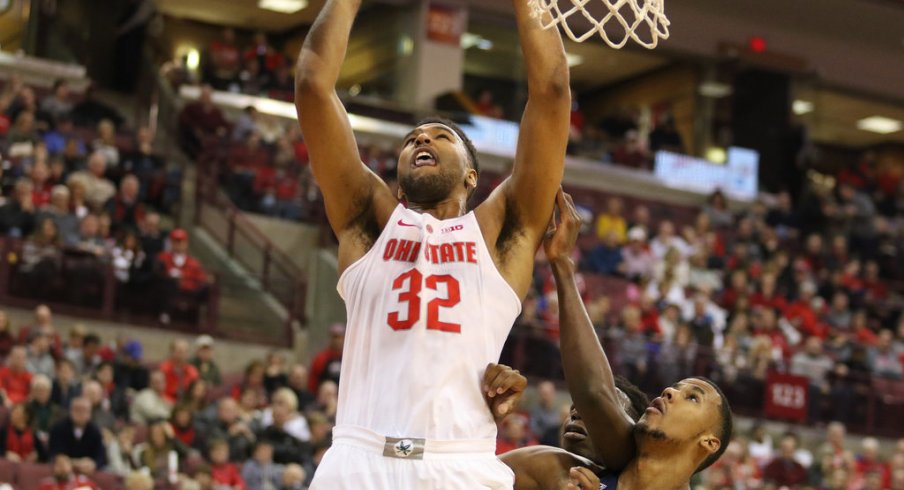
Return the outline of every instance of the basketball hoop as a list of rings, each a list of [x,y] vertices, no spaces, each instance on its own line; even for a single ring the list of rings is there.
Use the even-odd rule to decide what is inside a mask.
[[[622,49],[630,38],[643,47],[650,49],[655,48],[660,39],[668,39],[670,23],[664,12],[664,0],[527,0],[535,16],[543,27],[547,29],[560,25],[567,35],[576,42],[584,42],[597,33],[611,48]],[[610,35],[605,28],[612,23],[617,23],[624,31],[623,35]],[[569,20],[573,20],[577,23],[590,22],[587,30],[569,25]],[[558,7],[560,3],[567,4],[562,8]],[[575,30],[585,32],[576,34]],[[614,25],[612,30],[619,30]]]

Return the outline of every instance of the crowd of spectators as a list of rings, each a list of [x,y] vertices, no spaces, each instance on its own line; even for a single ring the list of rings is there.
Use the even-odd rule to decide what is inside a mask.
[[[13,331],[5,313],[0,310],[0,455],[12,462],[53,464],[44,475],[62,473],[73,486],[95,488],[93,481],[113,474],[126,479],[126,488],[233,489],[305,489],[329,443],[336,412],[338,375],[344,329],[341,325],[333,326],[330,346],[313,360],[310,377],[306,365],[286,362],[284,355],[275,351],[264,359],[251,361],[242,374],[222,372],[215,359],[215,341],[207,335],[198,336],[193,346],[181,339],[172,342],[166,359],[145,359],[141,342],[127,338],[104,339],[78,325],[64,339],[46,305],[37,307],[34,323]],[[128,486],[129,479],[144,481],[139,473],[151,478],[153,486]]]
[[[270,44],[265,33],[259,32],[255,33],[252,42],[246,46],[240,46],[233,29],[225,28],[219,38],[210,43],[203,58],[204,63],[202,79],[216,89],[258,96],[263,96],[279,100],[291,101],[294,97],[294,77],[291,64],[283,53]]]
[[[145,304],[166,321],[172,301],[163,294],[159,303],[139,301],[150,289],[162,291],[191,290],[192,294],[203,294],[207,279],[181,273],[198,267],[180,245],[187,239],[181,231],[168,236],[161,228],[161,213],[167,215],[178,200],[181,189],[181,171],[168,169],[166,160],[153,148],[154,134],[145,126],[131,132],[115,109],[97,100],[92,91],[75,95],[64,80],[56,81],[51,92],[39,98],[35,90],[13,77],[0,92],[0,120],[13,121],[12,127],[0,126],[0,235],[14,239],[10,293],[48,301],[60,301],[81,306],[101,304],[107,268],[112,268],[118,288],[119,305],[136,308]],[[170,288],[172,281],[178,281],[181,288]]]
[[[904,439],[899,439],[891,451],[883,455],[878,439],[867,437],[858,440],[859,447],[850,450],[850,443],[846,443],[846,427],[839,422],[832,422],[827,426],[822,440],[802,445],[800,436],[794,432],[785,432],[775,442],[763,425],[754,425],[749,434],[734,437],[722,458],[718,461],[700,477],[705,489],[752,489],[767,488],[849,490],[879,490],[904,488]]]
[[[830,189],[813,183],[795,204],[788,193],[763,198],[735,213],[718,191],[684,223],[676,210],[656,209],[657,203],[637,203],[629,214],[621,198],[612,196],[600,210],[583,209],[589,220],[576,257],[581,269],[587,307],[616,369],[649,393],[689,375],[706,375],[721,383],[735,406],[761,414],[765,381],[770,372],[788,373],[809,378],[809,422],[839,420],[862,427],[873,380],[901,381],[904,358],[904,297],[904,184],[893,176],[873,174],[869,166],[857,165],[841,170]],[[554,285],[546,267],[537,266],[534,292],[529,295],[514,333],[532,340],[524,359],[545,356],[548,362],[529,362],[523,370],[546,376],[557,376],[557,308]],[[577,203],[592,201],[588,195],[576,194]],[[657,223],[650,215],[663,216]]]

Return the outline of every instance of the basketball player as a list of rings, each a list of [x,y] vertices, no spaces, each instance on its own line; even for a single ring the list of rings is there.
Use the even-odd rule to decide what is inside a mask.
[[[715,384],[704,378],[687,378],[664,390],[659,398],[654,399],[637,423],[626,417],[613,380],[613,373],[588,316],[575,282],[575,266],[570,257],[582,222],[570,197],[561,191],[556,195],[560,221],[554,234],[544,245],[556,281],[559,303],[562,358],[567,385],[576,407],[584,419],[588,435],[607,467],[601,478],[602,488],[628,490],[687,489],[691,476],[715,462],[727,448],[732,429],[732,416],[727,398]]]
[[[595,474],[604,472],[605,464],[588,433],[582,418],[572,405],[570,417],[561,427],[560,438],[560,448],[548,446],[534,446],[517,449],[500,455],[500,459],[515,472],[515,490],[555,490],[563,488],[599,489],[599,479]],[[616,376],[615,381],[619,399],[626,416],[635,421],[640,418],[649,403],[647,397],[635,386],[623,378]]]
[[[534,253],[545,232],[562,176],[569,128],[570,102],[568,66],[558,31],[541,29],[524,0],[512,0],[525,60],[529,100],[524,111],[512,175],[472,212],[466,214],[467,200],[477,186],[478,171],[477,153],[462,130],[449,121],[434,119],[415,127],[404,139],[398,163],[399,191],[397,195],[361,162],[347,115],[334,89],[346,51],[350,30],[362,0],[328,0],[308,34],[297,64],[296,103],[314,174],[323,192],[328,220],[338,239],[339,292],[346,301],[348,318],[334,439],[315,476],[311,489],[511,489],[512,472],[494,456],[496,425],[479,386],[485,367],[496,360],[531,282]],[[508,393],[498,393],[496,404],[504,405]]]

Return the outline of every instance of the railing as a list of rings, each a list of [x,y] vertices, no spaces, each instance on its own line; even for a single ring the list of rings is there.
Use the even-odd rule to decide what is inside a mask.
[[[199,163],[195,188],[195,210],[193,220],[194,225],[203,229],[224,246],[228,255],[242,265],[260,284],[262,290],[273,296],[286,311],[288,316],[284,336],[287,345],[292,345],[294,338],[294,325],[304,326],[306,322],[305,305],[307,286],[307,274],[291,258],[275,246],[273,242],[252,223],[246,217],[219,188],[218,173],[220,155],[215,151],[205,151]]]
[[[174,321],[167,325],[161,324],[158,316],[161,311],[147,309],[146,297],[130,302],[123,286],[116,278],[110,262],[65,250],[60,250],[60,266],[55,274],[46,276],[48,287],[43,291],[35,291],[23,286],[26,275],[20,270],[23,246],[23,241],[11,238],[0,238],[0,304],[24,308],[32,308],[39,304],[46,304],[58,312],[95,319],[120,322],[197,333],[205,333],[229,337],[228,333],[218,330],[220,290],[218,278],[214,275],[206,302],[197,303],[197,322]],[[65,273],[75,268],[74,264],[81,264],[81,277]],[[137,303],[141,303],[141,311],[137,311]],[[84,280],[86,272],[89,280]]]

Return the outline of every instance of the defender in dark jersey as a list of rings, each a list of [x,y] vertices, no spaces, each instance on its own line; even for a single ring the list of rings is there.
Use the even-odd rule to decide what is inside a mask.
[[[575,281],[575,266],[570,257],[582,222],[571,198],[560,190],[557,197],[560,220],[555,233],[543,243],[556,281],[559,302],[562,360],[568,389],[585,422],[588,435],[606,466],[606,472],[601,475],[602,488],[628,490],[686,489],[692,475],[706,468],[718,459],[727,447],[732,430],[732,417],[728,400],[714,383],[704,378],[688,378],[664,389],[660,397],[654,399],[637,423],[624,415],[611,368],[580,297]]]
[[[560,433],[560,448],[547,446],[534,446],[517,449],[501,455],[500,459],[515,472],[515,490],[553,490],[571,488],[591,489],[595,490],[599,489],[599,479],[595,474],[604,474],[605,463],[601,459],[597,450],[578,411],[572,406],[569,419],[563,423]],[[640,418],[649,403],[647,397],[635,386],[623,378],[617,377],[615,381],[619,396],[625,415],[635,421]],[[579,480],[582,474],[586,478]]]

